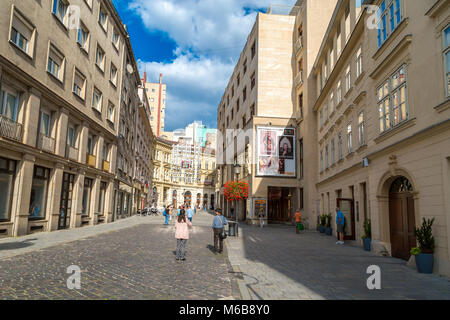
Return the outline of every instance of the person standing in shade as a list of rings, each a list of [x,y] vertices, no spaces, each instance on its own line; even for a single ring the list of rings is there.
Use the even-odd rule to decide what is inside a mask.
[[[187,212],[187,218],[188,218],[191,223],[192,221],[193,214],[194,214],[192,209],[190,208],[192,207],[188,207],[186,214]]]
[[[170,213],[169,206],[167,206],[164,211],[163,214],[164,218],[165,216],[165,220],[164,224],[167,225],[169,224]]]
[[[222,212],[220,208],[215,209],[215,216],[213,220],[212,227],[214,238],[214,249],[215,253],[222,253],[223,251],[223,240],[221,236],[221,235],[224,230],[224,225],[227,225],[228,223],[227,219],[223,216],[222,217]]]
[[[338,244],[344,244],[344,229],[345,219],[344,215],[338,206],[336,209],[336,219],[338,238],[339,240],[335,243]]]
[[[176,256],[176,260],[185,260],[186,246],[187,241],[189,238],[189,228],[193,224],[189,221],[188,221],[185,215],[185,210],[181,208],[180,215],[176,218],[175,225],[175,238],[177,239]]]
[[[296,225],[296,232],[297,234],[300,233],[301,223],[301,216],[300,209],[298,209],[294,215],[294,217]]]

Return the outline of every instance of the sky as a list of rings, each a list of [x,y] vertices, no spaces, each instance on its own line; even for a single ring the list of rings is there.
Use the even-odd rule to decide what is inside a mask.
[[[186,126],[196,120],[200,120],[209,127],[215,128],[217,119],[216,111],[228,82],[255,21],[257,12],[265,12],[271,4],[282,5],[294,5],[296,0],[149,0],[112,0],[123,21],[127,26],[140,73],[147,72],[147,77],[152,82],[158,82],[159,73],[163,73],[163,82],[167,84],[165,131],[172,131]]]

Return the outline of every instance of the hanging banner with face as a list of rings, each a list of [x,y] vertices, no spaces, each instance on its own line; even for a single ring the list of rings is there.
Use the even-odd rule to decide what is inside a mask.
[[[295,152],[295,128],[271,127],[257,127],[257,176],[296,177]]]

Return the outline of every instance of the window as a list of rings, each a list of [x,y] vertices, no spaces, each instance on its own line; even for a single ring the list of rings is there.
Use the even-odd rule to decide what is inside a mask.
[[[345,34],[346,44],[350,36],[350,9],[349,5],[348,5],[345,12]]]
[[[15,161],[0,157],[0,190],[3,190],[0,194],[0,221],[4,222],[10,220],[10,212],[12,201],[13,190],[14,180],[16,168],[16,163]]]
[[[330,49],[329,60],[329,73],[330,75],[334,67],[334,49],[332,48]]]
[[[107,120],[108,120],[113,123],[114,123],[115,107],[111,102],[109,102],[107,112]]]
[[[107,161],[108,160],[109,146],[107,143],[104,143],[102,155],[102,159],[103,161]]]
[[[67,139],[66,144],[71,147],[74,148],[75,148],[76,137],[75,136],[76,133],[75,128],[74,126],[69,124],[68,127],[67,135]]]
[[[100,189],[98,203],[98,214],[99,216],[103,216],[104,215],[104,211],[105,205],[104,207],[105,201],[105,196],[107,185],[107,183],[102,181],[100,184]]]
[[[97,46],[96,61],[97,66],[103,71],[104,71],[105,53],[101,47],[99,46]]]
[[[245,74],[247,70],[247,59],[246,59],[243,64],[243,73],[245,76]]]
[[[0,113],[1,117],[4,117],[15,122],[17,122],[18,113],[19,95],[14,91],[9,89],[4,85],[2,84],[1,98],[0,105]]]
[[[408,119],[408,113],[406,101],[406,67],[402,66],[399,70],[395,72],[392,76],[379,87],[377,96],[378,100],[379,120],[379,131],[381,133],[395,126]]]
[[[327,103],[324,108],[325,110],[325,122],[329,120],[329,107]]]
[[[323,124],[323,110],[321,109],[319,113],[320,114],[319,118],[320,124],[320,128],[322,128]]]
[[[351,153],[353,148],[352,135],[352,127],[350,122],[347,127],[347,152],[350,153]]]
[[[450,26],[447,26],[443,33],[444,45],[443,44],[444,50],[445,71],[446,87],[446,96],[449,97],[450,95]]]
[[[356,54],[356,78],[358,78],[362,73],[362,49],[363,48],[359,47]]]
[[[53,7],[52,11],[55,16],[65,25],[66,25],[66,19],[68,8],[68,4],[66,1],[62,0],[53,0]]]
[[[84,49],[87,53],[89,50],[89,32],[88,30],[80,20],[80,24],[78,29],[77,38],[77,42],[83,50]]]
[[[330,115],[333,114],[334,110],[334,94],[335,93],[331,92],[329,100],[329,109]]]
[[[113,85],[116,86],[117,84],[117,68],[113,65],[115,64],[111,63],[110,72],[110,79],[111,83],[115,84]]]
[[[63,55],[52,45],[50,45],[48,57],[47,71],[56,78],[61,81],[63,80],[64,60],[65,60]]]
[[[82,202],[82,216],[88,216],[89,214],[90,208],[89,208],[91,201],[90,201],[92,185],[93,180],[88,178],[85,178],[84,183],[83,193]]]
[[[334,137],[333,139],[331,139],[330,145],[331,151],[330,149],[331,153],[331,164],[332,166],[335,162],[335,142]]]
[[[320,172],[323,172],[323,150],[321,150],[320,153]]]
[[[253,89],[255,85],[256,81],[255,80],[255,72],[254,72],[251,77],[250,79],[251,81],[251,89]]]
[[[351,68],[349,64],[346,69],[345,77],[346,89],[346,93],[350,90],[351,86]]]
[[[99,13],[99,17],[98,21],[100,25],[101,25],[105,32],[107,31],[107,19],[108,17],[105,9],[100,5]]]
[[[364,129],[364,114],[361,112],[358,117],[358,138],[359,146],[361,146],[365,144]]]
[[[341,81],[340,79],[337,83],[337,104],[339,104],[342,100],[342,90]]]
[[[119,46],[119,33],[116,28],[115,26],[113,29],[112,40],[112,42],[116,48],[117,50]]]
[[[326,145],[325,150],[325,161],[326,169],[330,168],[329,167],[329,147],[330,146]]]
[[[32,43],[34,42],[34,28],[16,9],[14,11],[11,28],[10,37],[10,41],[27,54],[32,57],[33,53],[33,47]]]
[[[102,111],[102,93],[96,88],[94,88],[92,104],[92,108],[101,113]]]
[[[74,74],[73,93],[77,94],[76,95],[84,100],[85,99],[85,95],[86,79],[82,73],[78,71],[79,70],[75,68]]]
[[[341,53],[342,42],[341,37],[341,33],[340,24],[337,28],[337,32],[336,45],[336,52],[337,58],[339,58]]]
[[[355,14],[356,20],[358,20],[360,13],[361,15],[362,4],[362,0],[355,0]]]
[[[247,93],[247,89],[248,88],[244,87],[243,92],[243,102],[247,101],[246,100]]]
[[[232,99],[234,96],[234,86],[232,86]]]
[[[300,157],[299,166],[299,177],[301,180],[304,176],[304,160],[303,162],[304,156],[303,143],[303,139],[300,139],[299,144],[299,159]]]
[[[301,209],[301,211],[304,207],[304,189],[302,188],[300,188],[300,200],[299,209]]]
[[[48,187],[48,182],[50,174],[50,170],[39,166],[35,166],[34,171],[31,192],[30,196],[29,217],[31,219],[45,219],[46,203]]]
[[[48,137],[50,137],[51,133],[51,114],[45,111],[40,111],[40,116],[39,131],[41,135]]]
[[[303,118],[303,94],[302,92],[299,96],[299,108],[300,118]]]
[[[340,161],[343,157],[343,147],[342,134],[343,133],[339,132],[338,137],[338,158]]]
[[[254,42],[251,48],[251,55],[252,59],[253,59],[256,53],[256,42]]]
[[[240,74],[238,74],[237,77],[237,87],[239,87],[240,83]]]
[[[378,25],[378,47],[380,47],[386,40],[389,36],[396,28],[401,21],[402,17],[400,0],[383,0],[380,5],[377,14],[379,20]]]

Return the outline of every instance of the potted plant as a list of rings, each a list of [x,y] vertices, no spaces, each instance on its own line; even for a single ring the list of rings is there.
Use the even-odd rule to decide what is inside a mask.
[[[326,226],[325,233],[330,236],[332,235],[332,230],[331,225],[332,215],[330,214],[326,215],[325,214],[326,222]]]
[[[418,243],[419,243],[419,248],[415,247],[411,249],[410,253],[415,256],[416,265],[419,273],[431,274],[433,270],[434,258],[433,254],[435,246],[435,240],[432,234],[432,226],[435,219],[427,219],[423,218],[422,225],[418,228],[414,228],[414,233]]]
[[[325,231],[326,219],[326,215],[320,215],[320,222],[319,229],[320,233],[324,233]]]
[[[370,219],[366,219],[363,225],[364,233],[364,234],[362,237],[364,250],[366,251],[370,251],[371,249],[371,223]]]

